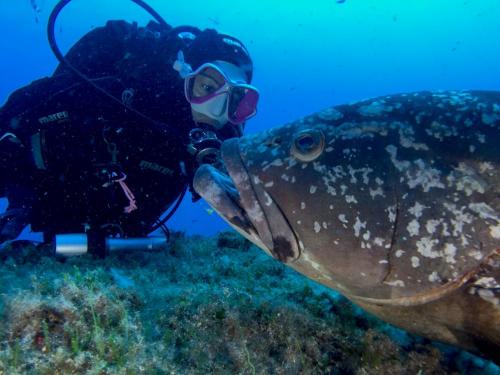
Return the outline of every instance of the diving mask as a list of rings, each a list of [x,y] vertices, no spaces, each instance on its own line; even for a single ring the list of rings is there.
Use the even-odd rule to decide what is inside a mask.
[[[220,124],[223,125],[229,122],[236,125],[241,124],[256,114],[257,110],[257,104],[259,97],[259,92],[255,87],[246,83],[246,77],[244,71],[233,64],[222,61],[217,61],[204,64],[194,71],[186,75],[185,80],[185,95],[193,110],[215,120]]]

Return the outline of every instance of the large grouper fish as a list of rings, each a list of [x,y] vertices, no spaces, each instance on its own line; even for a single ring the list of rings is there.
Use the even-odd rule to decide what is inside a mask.
[[[238,231],[272,256],[312,279],[340,292],[355,303],[384,320],[418,335],[463,347],[499,362],[500,354],[500,91],[440,91],[392,95],[333,107],[283,126],[260,133],[226,141],[220,150],[225,169],[204,165],[196,172],[194,188],[210,205]]]

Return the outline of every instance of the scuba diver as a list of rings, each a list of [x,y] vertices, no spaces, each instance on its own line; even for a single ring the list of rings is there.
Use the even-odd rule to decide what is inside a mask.
[[[45,241],[49,242],[59,233],[85,233],[97,237],[143,237],[160,227],[167,231],[165,224],[179,205],[187,189],[198,199],[191,186],[194,172],[203,163],[219,163],[218,152],[223,139],[242,136],[245,121],[255,115],[259,95],[257,89],[251,85],[253,66],[251,57],[241,41],[212,29],[201,30],[191,26],[171,27],[143,1],[133,0],[157,18],[144,27],[122,21],[112,21],[87,33],[63,56],[55,43],[54,24],[58,14],[70,0],[63,0],[56,6],[49,20],[49,42],[60,63],[52,76],[40,79],[12,93],[0,111],[0,194],[8,199],[8,207],[0,217],[0,243],[15,239],[27,224],[31,224],[32,231],[43,232]]]

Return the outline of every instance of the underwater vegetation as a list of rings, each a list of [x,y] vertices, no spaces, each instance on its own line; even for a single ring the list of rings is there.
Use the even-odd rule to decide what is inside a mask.
[[[99,260],[87,256],[61,261],[44,255],[47,249],[27,244],[20,246],[0,262],[0,374],[314,374],[499,374],[496,366],[464,352],[406,334],[361,311],[343,297],[309,280],[266,255],[233,232],[225,232],[210,238],[175,233],[171,242],[164,251],[152,253],[132,253]]]

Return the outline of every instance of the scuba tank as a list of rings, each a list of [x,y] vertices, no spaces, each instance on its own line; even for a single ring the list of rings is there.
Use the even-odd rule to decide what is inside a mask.
[[[53,244],[53,252],[56,256],[69,257],[77,256],[85,254],[90,254],[103,257],[109,254],[125,251],[158,251],[164,249],[167,243],[167,238],[162,236],[156,236],[140,238],[107,238],[103,236],[95,236],[85,233],[78,233],[74,234],[60,234],[56,235]]]

